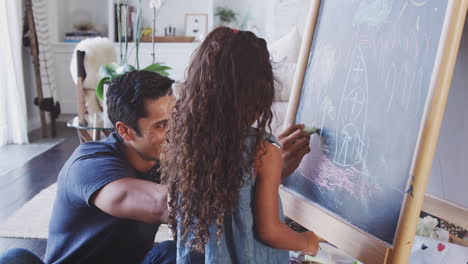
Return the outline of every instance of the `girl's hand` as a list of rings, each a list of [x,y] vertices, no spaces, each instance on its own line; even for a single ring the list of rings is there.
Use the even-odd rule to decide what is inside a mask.
[[[303,130],[305,124],[296,124],[290,126],[286,129],[279,135],[278,134],[278,139],[282,147],[282,157],[283,163],[282,174],[282,178],[285,178],[292,174],[297,168],[302,159],[306,154],[310,152],[310,146],[309,148],[311,134]]]
[[[315,233],[311,231],[307,231],[302,234],[306,237],[307,242],[307,246],[304,250],[304,252],[305,254],[314,256],[317,254],[319,246],[319,240]]]

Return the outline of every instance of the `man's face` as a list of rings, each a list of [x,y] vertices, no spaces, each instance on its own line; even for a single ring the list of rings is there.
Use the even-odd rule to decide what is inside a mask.
[[[164,96],[154,100],[145,100],[145,106],[147,113],[146,117],[138,119],[137,123],[140,130],[141,135],[134,137],[133,146],[143,160],[155,161],[160,159],[161,150],[161,146],[164,142],[168,124],[176,99],[172,96]]]

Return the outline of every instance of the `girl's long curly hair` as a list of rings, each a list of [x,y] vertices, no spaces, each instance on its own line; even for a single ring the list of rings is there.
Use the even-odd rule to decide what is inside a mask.
[[[243,159],[243,144],[250,127],[256,122],[258,133],[256,137],[256,150],[259,151],[267,128],[271,130],[270,126],[272,117],[271,107],[274,96],[274,79],[270,59],[265,40],[257,37],[252,33],[223,27],[219,27],[211,32],[194,54],[187,73],[187,77],[173,112],[166,138],[165,150],[161,159],[162,181],[168,185],[170,198],[170,227],[175,230],[179,219],[179,239],[186,239],[190,233],[194,237],[186,245],[198,251],[204,251],[204,247],[209,238],[209,225],[216,223],[218,239],[223,230],[224,217],[231,214],[237,202],[240,189],[243,185],[242,172],[246,165],[249,170],[254,164],[255,154],[247,165]]]

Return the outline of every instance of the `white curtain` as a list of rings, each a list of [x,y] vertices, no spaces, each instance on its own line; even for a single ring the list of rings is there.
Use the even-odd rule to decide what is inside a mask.
[[[0,0],[0,146],[11,143],[18,144],[28,143],[27,132],[27,114],[25,98],[25,91],[23,75],[22,54],[22,16],[23,12],[22,5],[23,1],[17,0]]]

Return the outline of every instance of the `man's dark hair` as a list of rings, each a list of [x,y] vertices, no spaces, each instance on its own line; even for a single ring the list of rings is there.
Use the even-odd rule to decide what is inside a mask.
[[[138,135],[141,135],[137,124],[137,120],[147,116],[145,101],[149,99],[154,100],[167,95],[172,95],[172,89],[171,87],[174,82],[174,80],[154,72],[146,71],[131,71],[113,80],[109,86],[106,95],[107,99],[108,115],[111,122],[115,125],[117,121],[120,121],[131,127],[136,131]]]

